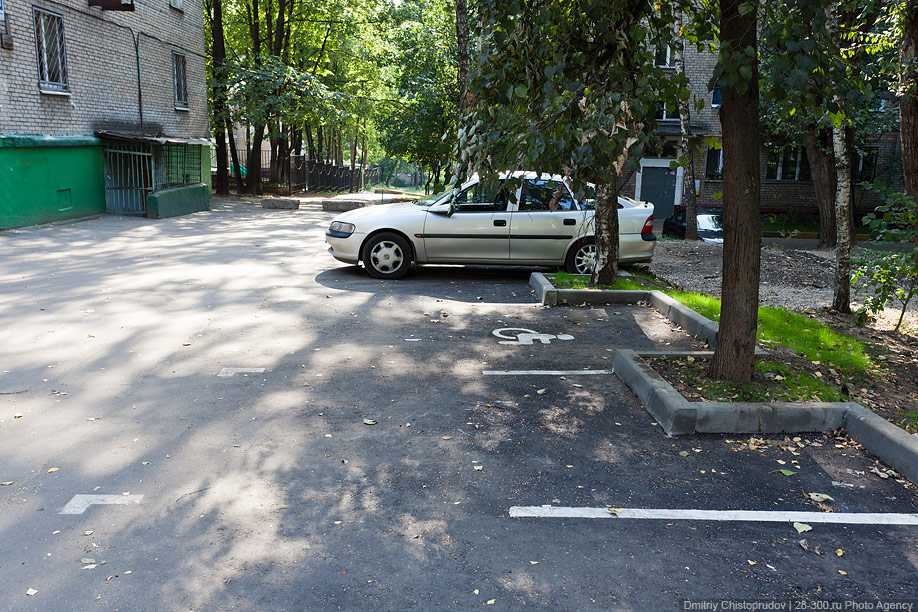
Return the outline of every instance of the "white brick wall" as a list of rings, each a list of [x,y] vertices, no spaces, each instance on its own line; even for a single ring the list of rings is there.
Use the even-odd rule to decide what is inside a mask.
[[[202,0],[184,0],[184,12],[171,8],[168,0],[137,0],[135,12],[104,11],[87,5],[86,0],[6,0],[4,4],[14,41],[14,50],[0,49],[0,133],[39,134],[88,134],[98,130],[140,131],[140,115],[138,104],[137,64],[132,33],[140,32],[140,58],[144,129],[146,133],[177,137],[209,137],[204,52]],[[70,96],[43,95],[39,90],[37,54],[32,12],[33,7],[62,15]],[[172,82],[172,50],[186,55],[189,111],[175,111]]]

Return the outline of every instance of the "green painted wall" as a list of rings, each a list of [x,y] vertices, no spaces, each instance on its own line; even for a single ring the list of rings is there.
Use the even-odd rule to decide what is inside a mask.
[[[207,197],[210,198],[212,191],[212,182],[211,163],[212,147],[204,146],[202,149],[202,156],[201,154],[202,162],[202,181],[207,187]]]
[[[0,137],[0,229],[5,229],[100,214],[105,212],[103,161],[100,144],[92,146],[93,138],[75,138],[65,142],[43,142],[40,138],[21,141]]]

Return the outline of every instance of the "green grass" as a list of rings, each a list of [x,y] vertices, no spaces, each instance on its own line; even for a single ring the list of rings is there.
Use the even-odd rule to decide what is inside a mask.
[[[613,285],[603,285],[589,286],[590,277],[587,275],[571,274],[563,271],[545,275],[556,288],[565,289],[636,290],[644,290],[658,287],[653,283],[649,283],[645,277],[619,277]]]

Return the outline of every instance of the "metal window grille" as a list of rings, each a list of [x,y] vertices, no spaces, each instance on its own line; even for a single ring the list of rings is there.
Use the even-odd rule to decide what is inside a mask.
[[[173,63],[173,73],[174,95],[175,106],[179,108],[188,108],[187,80],[186,75],[186,58],[183,54],[172,53]]]
[[[120,214],[144,214],[146,197],[153,189],[153,154],[150,145],[134,144],[107,143],[104,152],[104,170],[106,202],[106,210],[111,213]]]
[[[68,91],[68,78],[66,64],[63,22],[62,16],[35,8],[33,9],[37,55],[39,72],[39,84],[41,89],[56,91]]]
[[[202,165],[201,151],[202,147],[194,145],[176,144],[169,144],[156,148],[155,155],[155,190],[159,190],[201,183]]]

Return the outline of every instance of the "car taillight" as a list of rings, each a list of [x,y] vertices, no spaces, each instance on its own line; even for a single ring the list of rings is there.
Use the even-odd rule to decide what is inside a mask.
[[[654,216],[650,215],[647,219],[641,231],[641,234],[648,234],[653,233],[653,226]]]

